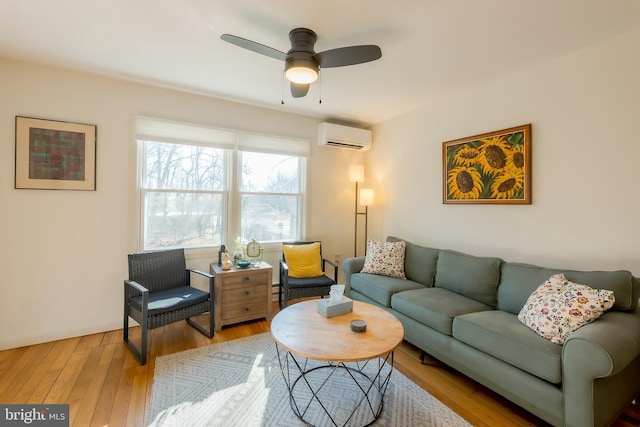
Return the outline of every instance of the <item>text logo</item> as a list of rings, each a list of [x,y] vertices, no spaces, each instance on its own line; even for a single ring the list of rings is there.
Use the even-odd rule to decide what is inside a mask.
[[[0,405],[0,426],[25,426],[48,427],[69,427],[69,404],[38,405],[28,404],[12,404],[10,405]]]

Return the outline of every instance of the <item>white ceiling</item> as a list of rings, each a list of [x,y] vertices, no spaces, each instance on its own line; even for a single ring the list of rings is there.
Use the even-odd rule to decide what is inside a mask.
[[[640,0],[300,0],[0,0],[0,56],[96,73],[325,118],[331,118],[365,124],[375,123],[419,107],[440,93],[506,75],[631,30],[640,26]],[[245,50],[220,40],[220,34],[230,33],[286,52],[289,48],[288,32],[295,27],[308,27],[318,34],[317,51],[358,44],[378,44],[382,50],[382,58],[375,62],[321,71],[321,83],[314,83],[306,98],[293,99],[283,83],[283,64],[274,59]]]

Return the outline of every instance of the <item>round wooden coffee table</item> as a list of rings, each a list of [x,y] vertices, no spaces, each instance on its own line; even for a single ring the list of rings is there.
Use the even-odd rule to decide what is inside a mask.
[[[353,312],[327,318],[317,311],[318,300],[310,300],[288,306],[274,317],[271,324],[271,332],[276,343],[281,370],[289,393],[291,406],[294,412],[302,421],[315,426],[365,426],[373,423],[382,411],[384,395],[393,369],[393,354],[396,347],[402,342],[404,331],[402,324],[390,313],[373,305],[353,300]],[[355,319],[366,320],[366,332],[357,333],[350,330],[350,322]],[[340,398],[336,404],[336,392]]]

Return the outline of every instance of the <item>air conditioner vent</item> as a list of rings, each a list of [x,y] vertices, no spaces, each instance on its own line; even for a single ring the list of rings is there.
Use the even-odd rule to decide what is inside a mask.
[[[371,148],[372,132],[369,130],[340,125],[324,122],[319,125],[318,134],[318,144],[331,147],[355,150],[367,150]]]

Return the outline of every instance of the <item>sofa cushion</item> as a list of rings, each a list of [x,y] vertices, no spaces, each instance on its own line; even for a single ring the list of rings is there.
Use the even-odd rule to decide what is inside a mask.
[[[562,272],[569,281],[587,285],[593,288],[610,290],[614,292],[615,302],[613,309],[633,311],[637,306],[638,295],[633,292],[639,288],[633,285],[635,279],[629,271],[581,271],[552,269],[528,264],[516,263],[504,263],[501,268],[501,276],[498,288],[498,309],[514,314],[518,314],[531,294],[552,275]]]
[[[560,384],[562,380],[561,358],[562,346],[557,345],[541,337],[519,321],[516,315],[498,310],[473,313],[457,316],[453,322],[453,337],[462,342],[540,378],[555,384]]]
[[[363,294],[380,304],[387,307],[391,307],[391,298],[393,294],[404,291],[414,289],[424,288],[424,285],[409,280],[365,273],[356,273],[351,276],[351,289]]]
[[[419,245],[390,235],[387,239],[388,242],[393,242],[404,241],[406,246],[405,249],[405,259],[404,268],[406,278],[422,284],[426,286],[432,286],[436,271],[436,265],[440,250]]]
[[[574,331],[596,319],[613,306],[615,298],[612,291],[594,289],[588,286],[568,281],[562,273],[552,276],[532,293],[518,315],[519,320],[538,334],[556,344],[563,344],[568,336]]]
[[[399,278],[405,278],[404,264],[405,260],[405,241],[393,242],[380,242],[369,239],[367,242],[367,247],[364,265],[361,272]]]
[[[500,274],[501,259],[493,257],[478,257],[444,249],[439,255],[437,262],[437,268],[434,285],[460,294],[495,308],[497,303],[497,290]]]
[[[393,295],[391,299],[391,307],[397,311],[444,334],[451,336],[453,319],[457,316],[462,314],[475,312],[493,310],[490,306],[484,304],[472,299],[470,299],[458,294],[441,288],[425,288],[401,292]]]

